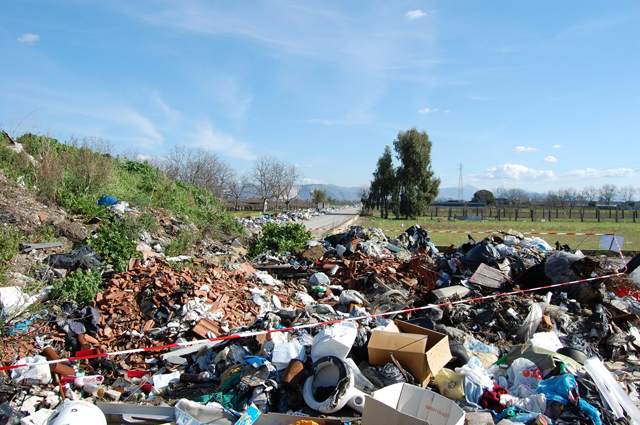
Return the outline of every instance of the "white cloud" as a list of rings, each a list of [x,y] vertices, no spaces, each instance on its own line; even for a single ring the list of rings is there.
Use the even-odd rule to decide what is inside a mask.
[[[303,184],[323,184],[323,182],[322,180],[307,178],[306,177],[301,180],[302,185]]]
[[[131,136],[121,137],[121,139],[140,147],[148,149],[157,149],[163,143],[165,139],[157,130],[155,125],[147,118],[137,111],[127,108],[123,108],[112,111],[87,111],[86,115],[97,117],[105,118],[109,121],[123,126]]]
[[[30,33],[25,33],[16,40],[23,43],[31,44],[35,44],[34,43],[40,40],[40,36],[36,34]]]
[[[511,180],[555,179],[553,172],[549,170],[535,170],[522,165],[508,163],[499,166],[490,168],[481,173],[472,176],[477,179],[488,179]]]
[[[624,177],[635,176],[634,170],[625,168],[610,169],[602,170],[589,168],[582,170],[574,170],[567,173],[564,175],[568,178],[574,178],[578,179],[593,178],[620,177]]]
[[[417,111],[421,114],[425,114],[435,112],[439,110],[436,108],[432,109],[428,108],[424,108],[424,109]]]
[[[513,152],[517,153],[528,152],[534,152],[539,150],[537,148],[521,146],[518,146],[513,149]]]
[[[424,12],[419,9],[417,10],[410,11],[405,14],[406,17],[410,20],[421,18],[427,15],[428,14]]]
[[[250,161],[254,160],[257,157],[251,152],[251,147],[248,143],[235,140],[232,136],[221,133],[214,130],[210,122],[207,122],[200,125],[196,132],[191,138],[192,142],[190,144],[194,146],[209,150],[217,151],[223,154],[233,157]]]
[[[544,160],[546,162],[553,163],[558,162],[557,158],[553,156],[550,155],[550,156],[545,157]]]
[[[450,114],[450,110],[446,109],[448,110],[444,110],[443,112],[448,114],[449,112]]]
[[[552,146],[553,149],[557,149],[561,148],[561,145],[557,144]]]

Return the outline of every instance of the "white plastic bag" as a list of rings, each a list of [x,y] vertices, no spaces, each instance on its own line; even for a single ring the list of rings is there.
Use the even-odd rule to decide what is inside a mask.
[[[508,371],[509,381],[509,386],[508,390],[509,394],[519,398],[527,398],[533,395],[537,394],[537,387],[542,379],[542,375],[540,370],[535,363],[525,358],[517,358],[512,364]]]
[[[532,303],[531,309],[527,317],[517,333],[517,336],[526,342],[530,339],[537,330],[542,319],[543,314],[546,304],[544,303]]]
[[[34,366],[17,368],[12,370],[11,377],[14,382],[27,384],[28,385],[33,385],[48,384],[52,382],[50,368],[48,364],[43,364]],[[39,355],[32,357],[26,357],[18,361],[15,365],[23,365],[46,362],[48,360],[44,357]]]
[[[279,343],[274,345],[272,356],[272,362],[278,371],[286,368],[292,359],[296,359],[304,362],[306,359],[306,352],[303,346],[299,342],[294,340],[295,341],[284,343]]]

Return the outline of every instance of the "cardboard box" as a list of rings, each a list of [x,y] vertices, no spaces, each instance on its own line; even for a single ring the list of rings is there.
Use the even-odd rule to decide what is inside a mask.
[[[425,388],[429,382],[452,358],[447,335],[399,320],[395,320],[382,331],[376,331],[372,332],[368,345],[369,363],[373,366],[382,366],[392,361],[390,353],[403,367],[407,367],[416,380]]]
[[[363,425],[463,425],[465,420],[465,413],[455,402],[429,390],[404,383],[400,383],[385,387],[373,393],[372,397],[367,396],[361,424]]]

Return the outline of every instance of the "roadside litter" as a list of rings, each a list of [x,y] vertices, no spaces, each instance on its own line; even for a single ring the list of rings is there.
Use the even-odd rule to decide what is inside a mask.
[[[430,241],[427,230],[416,225],[392,239],[379,230],[353,226],[346,232],[325,238],[320,244],[311,243],[300,253],[275,254],[266,252],[252,260],[218,264],[197,256],[176,263],[159,257],[131,260],[126,271],[107,278],[91,305],[62,304],[13,335],[3,330],[2,365],[12,371],[0,376],[0,423],[76,423],[92,418],[97,423],[112,423],[133,418],[139,423],[159,421],[187,424],[336,424],[358,421],[365,425],[408,424],[490,424],[529,423],[578,424],[639,424],[640,342],[638,289],[610,263],[583,256],[579,251],[558,251],[543,241],[516,234],[496,234],[440,252]],[[55,268],[101,267],[101,258],[85,246],[73,252],[49,255],[45,262]],[[3,297],[3,315],[19,302],[32,302],[17,292]]]

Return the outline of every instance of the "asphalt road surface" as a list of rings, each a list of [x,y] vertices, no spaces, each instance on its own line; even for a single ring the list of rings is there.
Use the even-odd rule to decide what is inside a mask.
[[[339,228],[346,222],[352,218],[360,212],[360,208],[347,208],[334,211],[334,212],[320,216],[317,216],[303,222],[307,228],[319,228],[324,229],[335,228]],[[318,237],[327,231],[325,230],[312,230],[313,237]]]

